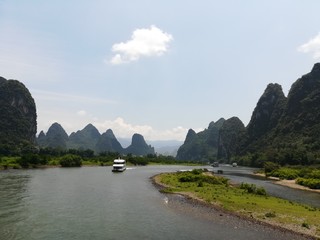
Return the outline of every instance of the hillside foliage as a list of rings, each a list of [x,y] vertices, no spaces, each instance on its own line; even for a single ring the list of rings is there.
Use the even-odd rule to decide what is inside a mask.
[[[0,77],[0,148],[0,155],[13,155],[34,150],[35,136],[37,130],[37,126],[36,117],[37,119],[35,102],[27,88],[20,82],[16,80],[7,80]]]
[[[304,75],[293,83],[287,97],[283,94],[282,87],[278,84],[269,84],[257,103],[250,120],[249,124],[245,127],[241,121],[237,118],[233,117],[224,121],[218,132],[211,135],[208,130],[198,133],[188,134],[184,143],[178,151],[178,157],[185,160],[190,159],[217,161],[227,163],[237,162],[240,165],[245,165],[259,167],[263,167],[265,162],[272,162],[281,165],[305,165],[320,164],[320,63],[316,63],[310,73]],[[218,141],[206,145],[206,139],[217,137]]]

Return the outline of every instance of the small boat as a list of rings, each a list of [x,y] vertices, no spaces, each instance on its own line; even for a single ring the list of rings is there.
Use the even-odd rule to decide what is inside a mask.
[[[215,167],[219,167],[219,163],[217,162],[212,162],[214,163],[210,166]]]
[[[126,170],[126,161],[123,159],[122,159],[118,158],[120,159],[116,159],[113,161],[113,165],[112,172],[122,172]]]

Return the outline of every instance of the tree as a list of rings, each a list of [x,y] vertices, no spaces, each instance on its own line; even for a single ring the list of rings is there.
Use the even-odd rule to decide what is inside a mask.
[[[270,162],[265,162],[264,165],[264,169],[266,176],[270,173],[280,168],[280,165],[276,163],[272,162],[268,161]]]
[[[71,154],[67,154],[67,155],[62,156],[59,162],[62,167],[80,167],[82,164],[82,158],[80,156]]]

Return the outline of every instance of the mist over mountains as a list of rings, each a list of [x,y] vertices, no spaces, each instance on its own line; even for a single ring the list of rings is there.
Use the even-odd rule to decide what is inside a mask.
[[[157,154],[161,154],[167,156],[173,156],[175,157],[179,148],[183,143],[183,141],[173,140],[148,140],[147,143],[154,147],[155,151]],[[131,139],[129,138],[117,138],[120,143],[124,148],[127,147],[131,144]]]

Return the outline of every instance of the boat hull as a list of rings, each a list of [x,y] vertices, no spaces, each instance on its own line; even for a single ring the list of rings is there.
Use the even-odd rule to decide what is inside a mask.
[[[125,168],[123,169],[112,169],[112,172],[123,172],[127,169]]]

